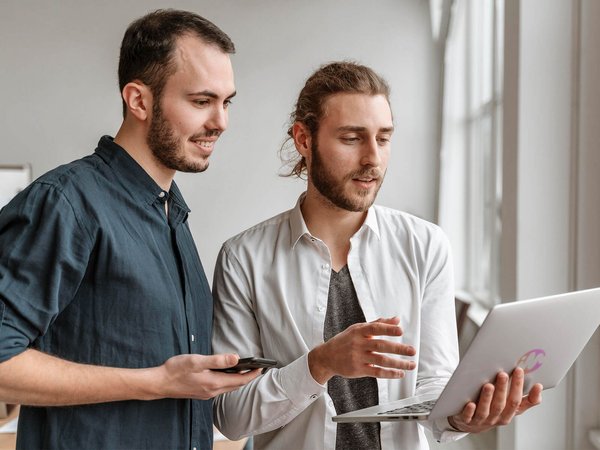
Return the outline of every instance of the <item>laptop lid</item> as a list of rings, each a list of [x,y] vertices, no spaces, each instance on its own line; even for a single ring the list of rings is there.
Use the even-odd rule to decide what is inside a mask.
[[[599,288],[497,305],[491,310],[440,396],[429,413],[429,419],[436,419],[460,413],[467,401],[477,401],[482,384],[493,381],[499,371],[511,372],[518,365],[525,370],[525,393],[538,381],[547,389],[556,386],[564,377],[593,334],[600,324],[600,288]],[[393,410],[424,399],[420,398],[411,398],[352,412],[334,417],[335,422],[410,420],[422,420],[428,417],[427,413],[406,412],[394,414]],[[426,400],[433,400],[429,394]]]

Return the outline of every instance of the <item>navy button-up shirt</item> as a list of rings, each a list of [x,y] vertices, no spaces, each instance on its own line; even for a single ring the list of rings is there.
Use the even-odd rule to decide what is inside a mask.
[[[4,361],[31,347],[71,361],[112,367],[139,368],[159,366],[172,356],[185,353],[209,354],[212,317],[212,296],[187,221],[189,210],[174,182],[169,193],[163,191],[137,163],[109,137],[104,136],[94,154],[48,172],[15,197],[0,213],[0,361]],[[113,449],[210,449],[212,445],[212,402],[162,398],[156,401],[127,401],[69,407],[21,407],[17,446],[24,449],[42,448]],[[168,201],[168,217],[164,211]]]

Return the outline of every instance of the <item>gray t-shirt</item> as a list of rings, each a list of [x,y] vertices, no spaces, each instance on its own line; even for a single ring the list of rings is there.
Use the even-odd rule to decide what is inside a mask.
[[[328,297],[328,303],[324,327],[324,340],[327,341],[353,324],[367,321],[362,310],[347,266],[344,266],[339,272],[331,271],[331,276]],[[337,415],[358,409],[378,405],[378,389],[376,379],[371,377],[349,379],[339,376],[334,376],[328,383],[327,390],[334,403]],[[349,449],[380,449],[380,423],[339,423],[337,427],[336,442],[336,450]]]

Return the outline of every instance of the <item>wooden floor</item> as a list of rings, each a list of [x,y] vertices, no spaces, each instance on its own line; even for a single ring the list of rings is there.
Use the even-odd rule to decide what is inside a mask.
[[[0,450],[14,450],[16,442],[16,433],[0,433]],[[19,409],[18,406],[14,407],[9,409],[9,413],[7,417],[0,420],[0,426],[1,426],[13,419],[17,417]]]

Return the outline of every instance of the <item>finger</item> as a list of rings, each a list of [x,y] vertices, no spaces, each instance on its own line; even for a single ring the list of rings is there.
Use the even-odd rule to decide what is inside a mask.
[[[542,401],[542,396],[543,386],[537,382],[532,388],[527,396],[522,400],[516,413],[517,415],[521,414],[530,408],[539,405]]]
[[[528,395],[528,399],[532,405],[537,405],[541,403],[542,399],[543,384],[537,383],[532,387]]]
[[[370,323],[384,323],[394,325],[399,325],[400,321],[400,320],[399,316],[392,316],[394,317],[384,318],[380,318]]]
[[[511,379],[509,393],[507,399],[506,406],[502,415],[500,420],[504,423],[508,423],[516,413],[522,401],[523,397],[524,373],[523,368],[517,367],[513,372]]]
[[[262,374],[262,369],[254,369],[239,373],[226,373],[224,374],[226,378],[231,385],[236,385],[240,386],[246,384],[250,381],[256,378]]]
[[[458,420],[463,422],[468,425],[472,420],[476,410],[476,403],[472,402],[468,402],[463,409],[463,410],[460,415],[454,418],[458,417]]]
[[[248,372],[240,373],[233,373],[211,372],[211,375],[217,379],[213,383],[214,388],[211,397],[235,390],[245,385],[257,377],[261,374],[261,369],[255,369]]]
[[[404,378],[405,374],[403,370],[380,367],[375,365],[367,364],[362,372],[361,378],[363,376],[367,376],[376,378],[395,379]]]
[[[217,354],[215,355],[190,355],[193,356],[192,363],[193,361],[193,366],[192,370],[199,371],[209,369],[221,369],[231,367],[236,365],[239,359],[239,356],[235,354]]]
[[[490,408],[488,420],[489,423],[495,424],[501,416],[504,410],[505,409],[509,386],[509,378],[508,374],[504,372],[499,372],[496,377],[494,394]]]
[[[495,387],[492,383],[486,383],[482,388],[472,420],[470,424],[481,424],[486,421],[489,415],[490,410],[490,406],[494,395]]]
[[[363,335],[366,336],[401,336],[403,333],[401,327],[396,324],[392,324],[377,322],[372,322],[370,323],[360,324],[362,325],[356,329]]]
[[[415,348],[409,345],[403,344],[382,339],[371,339],[366,343],[365,347],[367,351],[381,353],[395,354],[405,356],[413,356],[417,354]]]
[[[416,367],[416,362],[398,358],[393,357],[382,354],[377,353],[369,352],[367,357],[368,363],[382,367],[387,368],[392,368],[404,370],[414,370]]]

